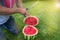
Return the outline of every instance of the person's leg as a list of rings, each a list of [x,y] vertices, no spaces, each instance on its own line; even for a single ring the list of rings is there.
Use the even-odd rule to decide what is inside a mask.
[[[19,31],[16,25],[14,18],[11,16],[8,21],[3,25],[7,26],[4,28],[7,29],[10,33],[15,34],[17,34]]]
[[[0,40],[7,40],[3,32],[3,28],[1,27],[4,25],[0,25]]]

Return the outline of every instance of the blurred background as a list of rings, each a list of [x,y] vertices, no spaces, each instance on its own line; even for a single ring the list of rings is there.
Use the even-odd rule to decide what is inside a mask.
[[[30,9],[27,11],[31,14],[30,15],[38,17],[39,21],[39,24],[35,27],[38,29],[39,33],[36,35],[34,40],[60,40],[60,0],[23,0],[23,5],[24,7]],[[13,14],[15,15],[11,15],[15,18],[16,23],[18,27],[21,32],[17,35],[13,35],[8,32],[9,31],[4,30],[6,35],[7,35],[6,38],[7,36],[8,40],[25,40],[24,37],[23,33],[22,32],[23,28],[25,24],[23,23],[23,19],[26,18],[22,15],[18,14]],[[15,7],[16,7],[16,6],[15,5]]]

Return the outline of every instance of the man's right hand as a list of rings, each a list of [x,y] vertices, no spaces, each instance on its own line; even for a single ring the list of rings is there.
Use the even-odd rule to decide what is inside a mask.
[[[18,7],[17,12],[24,15],[25,16],[30,16],[26,10],[25,8],[19,8]]]
[[[0,5],[0,15],[6,15],[18,13],[23,14],[25,16],[29,16],[29,15],[25,8],[10,8],[4,7]]]

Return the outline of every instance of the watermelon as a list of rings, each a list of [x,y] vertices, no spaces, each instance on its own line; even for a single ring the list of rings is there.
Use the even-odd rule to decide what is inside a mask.
[[[23,22],[24,24],[36,26],[38,23],[38,18],[34,16],[27,16],[24,20]]]
[[[12,7],[13,7],[15,0],[4,0],[4,2],[5,6],[9,8]]]
[[[34,26],[30,25],[26,25],[23,29],[23,34],[26,36],[33,36],[37,35],[38,31]]]

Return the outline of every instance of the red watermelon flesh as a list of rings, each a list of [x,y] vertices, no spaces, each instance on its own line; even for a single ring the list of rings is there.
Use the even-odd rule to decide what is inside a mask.
[[[6,7],[10,8],[10,6],[11,5],[11,7],[13,7],[15,0],[10,0],[4,0],[4,3]],[[11,4],[10,5],[10,1],[11,1]]]
[[[24,35],[29,36],[33,36],[37,34],[38,32],[38,30],[34,27],[30,25],[28,25],[24,27],[23,31]]]
[[[33,16],[28,16],[30,17],[26,17],[24,21],[25,24],[32,25],[34,26],[38,24],[38,19],[37,18]]]

